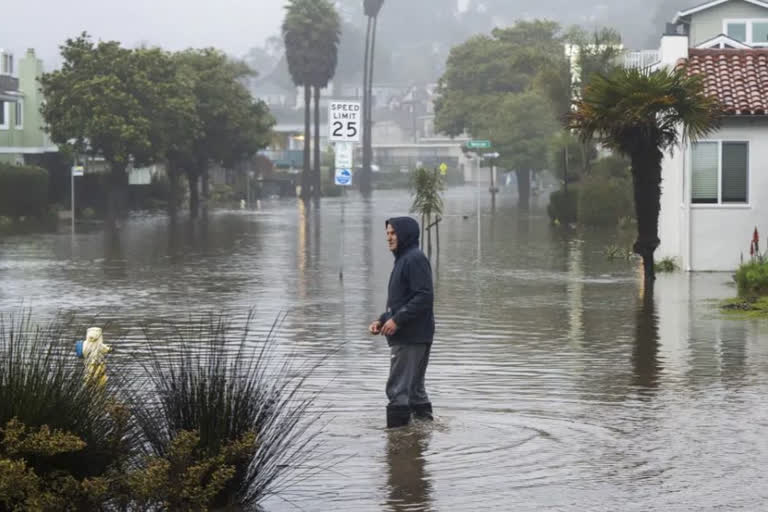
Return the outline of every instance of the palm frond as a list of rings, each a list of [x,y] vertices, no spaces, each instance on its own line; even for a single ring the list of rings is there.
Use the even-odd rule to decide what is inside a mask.
[[[595,138],[603,144],[628,155],[642,147],[655,147],[665,151],[685,140],[695,140],[704,136],[715,128],[721,115],[721,110],[716,99],[706,95],[701,77],[689,75],[683,66],[673,70],[664,69],[648,73],[635,69],[619,68],[606,75],[600,74],[595,75],[580,100],[575,102],[574,111],[569,115],[570,127],[586,139]]]

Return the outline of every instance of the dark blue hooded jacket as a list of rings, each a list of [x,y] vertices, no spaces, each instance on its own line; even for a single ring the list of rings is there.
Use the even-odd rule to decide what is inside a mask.
[[[433,307],[433,289],[431,264],[419,247],[419,239],[420,229],[418,223],[410,217],[397,217],[386,220],[386,226],[391,225],[397,235],[397,246],[394,267],[390,276],[388,291],[387,310],[379,319],[383,323],[392,317],[398,328],[394,335],[387,338],[390,345],[405,344],[431,344],[434,338],[435,326]]]

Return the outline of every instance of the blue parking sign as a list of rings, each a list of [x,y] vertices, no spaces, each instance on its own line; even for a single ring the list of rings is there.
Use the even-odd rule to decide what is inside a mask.
[[[341,168],[336,170],[335,177],[335,184],[341,186],[350,186],[352,183],[352,174],[350,169]]]

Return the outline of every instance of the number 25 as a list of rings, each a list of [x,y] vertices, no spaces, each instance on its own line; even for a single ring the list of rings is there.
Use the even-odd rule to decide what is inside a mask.
[[[340,121],[335,121],[333,124],[333,131],[332,133],[334,137],[343,137],[352,138],[356,136],[358,132],[356,125],[356,123],[351,121],[347,122],[346,131],[346,135],[343,134],[344,124]]]

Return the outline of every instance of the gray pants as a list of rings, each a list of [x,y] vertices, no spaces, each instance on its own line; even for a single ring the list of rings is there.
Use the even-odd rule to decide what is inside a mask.
[[[390,406],[413,406],[429,403],[429,398],[425,389],[425,377],[431,349],[431,344],[409,344],[407,345],[394,345],[390,347],[390,372],[386,388],[386,392]]]

